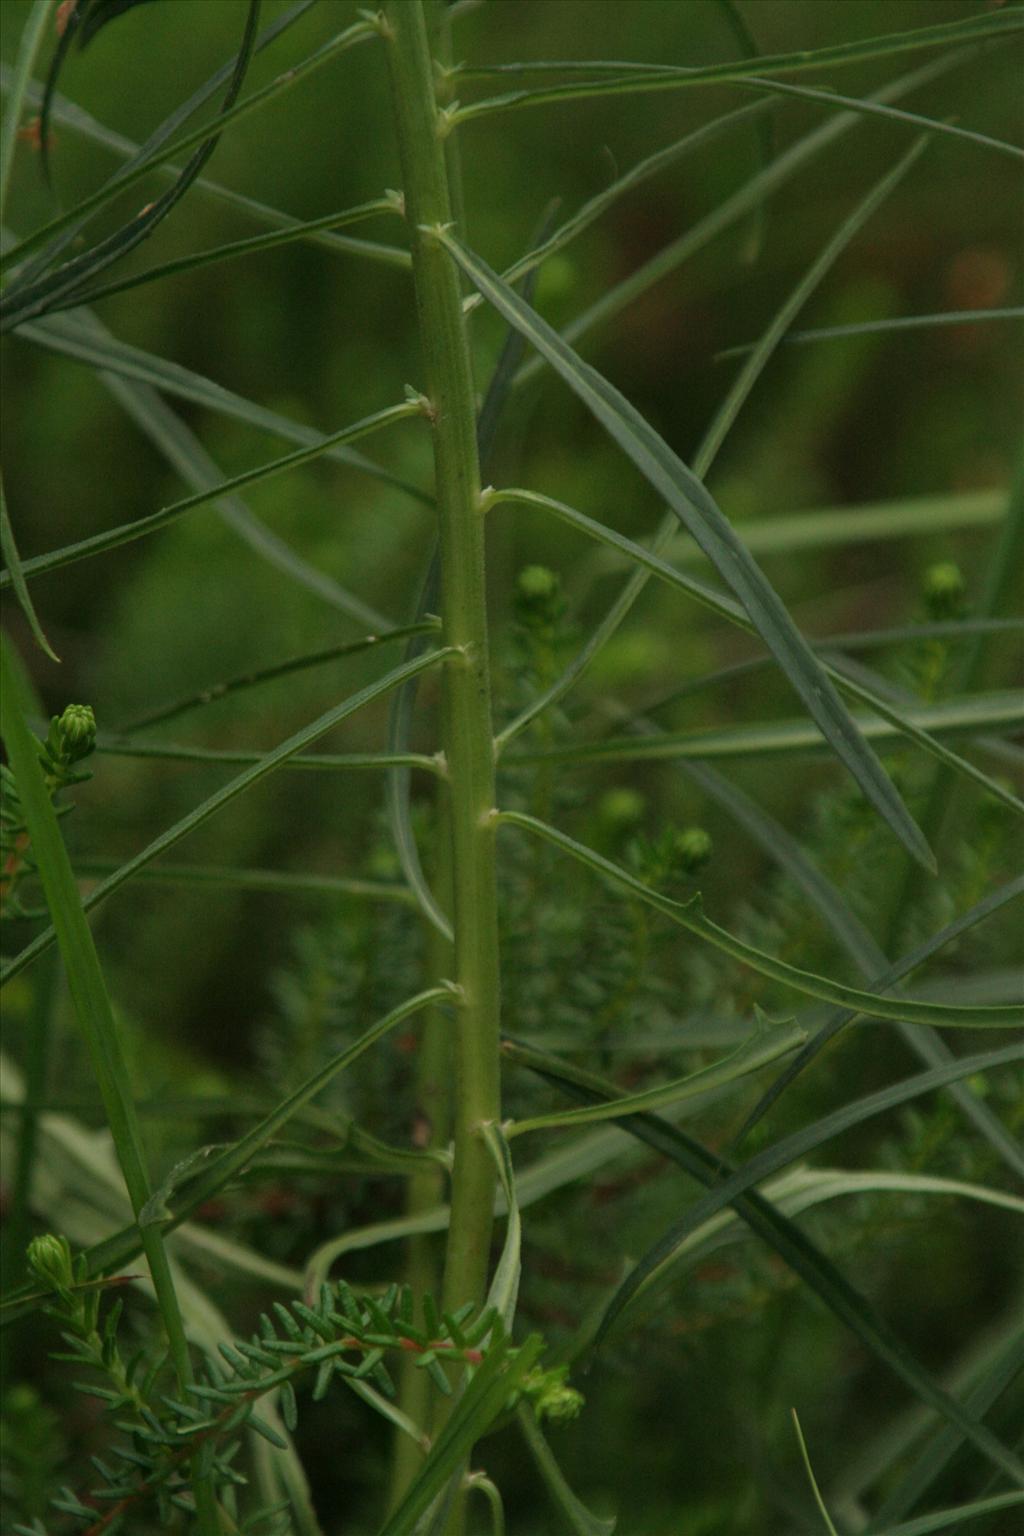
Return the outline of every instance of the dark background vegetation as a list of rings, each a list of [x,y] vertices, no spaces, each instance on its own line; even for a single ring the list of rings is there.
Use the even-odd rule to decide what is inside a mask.
[[[763,1254],[683,1278],[581,1384],[590,1400],[583,1423],[558,1433],[558,1452],[580,1489],[623,1510],[622,1531],[650,1536],[814,1528],[785,1415],[802,1402],[820,1476],[832,1477],[905,1398]],[[1016,467],[1021,403],[1018,326],[992,323],[781,349],[730,438],[708,482],[740,529],[803,511],[1008,487]],[[113,729],[167,698],[357,633],[353,623],[260,561],[207,506],[156,536],[35,582],[36,606],[64,665],[57,671],[32,650],[19,614],[8,616],[48,710],[82,699]],[[95,931],[139,1070],[140,1096],[230,1093],[266,1081],[267,1046],[313,967],[338,963],[332,929],[356,933],[353,964],[385,942],[414,969],[412,931],[367,932],[363,918],[321,899],[138,884],[102,911]],[[422,377],[404,274],[295,244],[110,298],[97,311],[116,335],[326,432],[395,400]],[[751,224],[737,226],[584,343],[585,352],[688,458],[737,366],[715,354],[754,337],[851,207],[909,142],[911,130],[865,120],[771,199],[761,250],[750,260]],[[1021,199],[1014,165],[964,144],[937,142],[851,246],[801,319],[809,325],[1020,302]],[[4,482],[23,557],[168,504],[182,485],[88,372],[14,337],[5,342]],[[743,97],[729,87],[543,109],[468,125],[462,136],[469,240],[499,269],[521,253],[552,196],[569,212],[632,163]],[[934,1370],[950,1365],[949,1337],[974,1339],[1012,1303],[1014,1262],[1003,1217],[949,1205],[893,1211],[881,1201],[820,1220],[820,1232]],[[224,136],[206,174],[301,218],[362,202],[399,181],[383,65],[373,49],[359,49]],[[396,491],[323,460],[252,490],[249,506],[311,562],[400,623],[411,609],[429,543],[429,514]],[[378,774],[337,778],[281,773],[243,799],[178,852],[185,861],[342,874],[391,871]],[[475,61],[581,56],[698,63],[736,55],[717,6],[702,0],[493,0],[458,21],[455,56]],[[67,66],[60,88],[102,122],[138,141],[233,51],[241,15],[236,0],[168,0],[128,15]],[[976,601],[996,531],[994,525],[765,557],[765,566],[805,630],[818,635],[921,618],[921,576],[935,560],[956,560]],[[647,184],[542,271],[536,303],[561,325],[730,193],[757,165],[753,135],[734,134]],[[678,1207],[681,1177],[642,1162],[581,1200],[567,1252],[561,1207],[528,1223],[529,1318],[557,1333],[605,1295],[625,1251],[636,1252]],[[509,407],[491,479],[534,485],[640,538],[661,515],[656,500],[560,383],[542,376]],[[798,927],[792,954],[835,960],[806,908],[794,917],[764,855],[669,766],[575,771],[563,787],[569,817],[583,827],[608,789],[629,784],[645,794],[645,833],[696,822],[712,831],[716,853],[703,884],[709,912],[765,938],[770,910]],[[605,695],[639,708],[684,680],[754,653],[751,643],[653,585],[579,691],[576,728],[597,735]],[[863,828],[829,765],[750,760],[729,772],[798,835],[814,840],[870,923],[902,874],[894,843]],[[76,854],[123,858],[217,787],[223,770],[104,758],[65,825]],[[163,737],[222,747],[267,748],[381,670],[373,657],[303,674],[198,712]],[[761,51],[773,53],[972,17],[977,0],[740,0]],[[560,571],[577,636],[602,614],[620,578],[558,525],[506,508],[493,519],[492,604],[495,635],[506,633],[514,573],[535,561]],[[309,1413],[307,1445],[319,1494],[362,1531],[384,1468],[385,1440],[354,1403]],[[1021,52],[1004,45],[913,96],[912,109],[1019,141]],[[890,1121],[837,1150],[835,1160],[977,1174],[959,1127],[927,1101],[919,1116]],[[681,729],[795,714],[783,684],[766,675],[691,697],[663,719]],[[254,232],[246,220],[194,191],[130,263],[144,265]],[[309,1189],[283,1190],[248,1218],[247,1239],[296,1264],[319,1228]],[[284,451],[242,424],[177,404],[226,475]],[[248,90],[355,18],[354,4],[327,0],[253,66]],[[57,196],[68,205],[113,169],[112,157],[59,128],[52,156]],[[689,1011],[743,1013],[740,982],[674,955]],[[65,1015],[55,1097],[101,1124],[89,1075]],[[880,1033],[847,1062],[841,1097],[879,1085],[909,1064]],[[367,449],[429,486],[428,444],[417,425],[403,425]],[[19,152],[12,198],[20,235],[51,216],[37,162]],[[396,1180],[347,1192],[328,1220],[369,1221],[401,1210]],[[515,1459],[506,1463],[514,1530],[541,1532],[547,1518]],[[993,972],[1015,964],[1012,928],[1002,926],[951,963]],[[359,752],[383,745],[384,709],[361,714],[328,747]],[[837,88],[864,96],[914,57],[837,71]],[[821,109],[790,101],[772,113],[777,151],[819,119]],[[374,1088],[388,1132],[404,1125],[402,1063]],[[35,982],[29,972],[10,991],[11,1051],[20,1055]],[[482,313],[472,330],[479,379],[486,380],[503,333]],[[21,1339],[12,1362],[59,1402],[33,1342]],[[2,0],[4,59],[12,60],[26,4]],[[860,851],[845,863],[837,850],[835,802],[850,816]],[[181,1151],[174,1129],[154,1121],[153,1144],[165,1164]],[[342,1429],[361,1448],[347,1460],[313,1445]],[[497,642],[507,700],[517,698],[516,653]],[[1003,645],[990,678],[1006,687],[1016,658]],[[354,1279],[380,1278],[379,1254],[351,1266]],[[429,689],[417,744],[434,749]],[[1013,858],[1000,833],[985,878]],[[973,790],[961,839],[979,839]],[[74,1419],[63,1431],[73,1453],[88,1429]],[[939,901],[923,930],[949,919]]]

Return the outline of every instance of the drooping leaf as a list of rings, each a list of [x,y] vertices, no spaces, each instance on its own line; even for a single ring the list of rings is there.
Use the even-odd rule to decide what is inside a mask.
[[[1016,1028],[1024,1024],[1024,1004],[978,1007],[931,1003],[904,998],[887,997],[847,986],[830,978],[800,970],[743,942],[704,916],[699,897],[681,903],[660,893],[602,855],[530,815],[509,811],[497,813],[499,823],[516,825],[549,842],[593,870],[596,874],[658,911],[718,949],[761,974],[808,995],[839,1004],[865,1016],[932,1025],[936,1027],[977,1027]],[[1016,884],[1024,892],[1024,876]]]
[[[14,592],[37,645],[53,661],[59,663],[60,659],[49,643],[44,633],[29,593],[8,512],[2,481],[0,481],[0,549]]]
[[[447,231],[437,230],[436,236],[483,294],[540,351],[681,520],[732,589],[788,679],[836,753],[851,772],[872,804],[907,848],[926,868],[934,868],[934,858],[888,777],[857,730],[839,696],[782,604],[706,488],[623,395],[581,358],[516,293]]]

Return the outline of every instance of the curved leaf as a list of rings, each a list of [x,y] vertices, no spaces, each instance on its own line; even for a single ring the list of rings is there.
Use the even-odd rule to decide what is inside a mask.
[[[977,1007],[937,1004],[861,991],[830,979],[791,966],[745,943],[704,916],[699,896],[684,904],[661,894],[598,853],[530,815],[509,811],[496,813],[497,822],[515,825],[547,840],[597,873],[728,955],[757,972],[805,994],[838,1003],[866,1016],[946,1027],[980,1027],[1015,1028],[1024,1025],[1024,1005]]]
[[[514,291],[447,231],[437,230],[437,237],[482,293],[547,359],[680,519],[738,597],[748,617],[778,660],[781,668],[836,753],[851,772],[872,804],[907,848],[926,868],[935,868],[932,854],[879,762],[860,735],[838,695],[782,603],[705,487],[622,394],[582,359]]]

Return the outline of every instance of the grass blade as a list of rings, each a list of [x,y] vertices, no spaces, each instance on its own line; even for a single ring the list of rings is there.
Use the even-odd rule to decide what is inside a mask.
[[[517,826],[547,840],[619,888],[654,908],[708,943],[761,974],[804,993],[852,1009],[869,1017],[926,1024],[938,1027],[983,1027],[1014,1028],[1024,1024],[1024,1005],[1000,1005],[980,1008],[938,1004],[888,997],[851,988],[829,978],[800,970],[748,945],[704,916],[698,896],[682,904],[648,887],[624,869],[556,829],[527,814],[505,811],[495,813],[498,822]]]
[[[50,7],[50,0],[34,0],[24,23],[11,81],[7,111],[0,132],[0,222],[5,215],[10,177],[23,112],[36,56],[42,44]],[[45,135],[41,135],[41,142],[45,142]]]
[[[1013,21],[1005,12],[999,19],[992,13],[965,20],[869,38],[819,49],[772,55],[759,55],[757,60],[760,70],[774,74],[853,64],[865,59],[892,56],[898,53],[926,48],[961,44],[969,40],[1020,29],[1024,24],[1020,16]],[[458,68],[458,77],[464,79],[495,77],[515,73],[577,72],[584,75],[617,74],[630,69],[663,74],[667,71],[663,65],[639,65],[617,61],[586,60],[565,62],[547,61]],[[738,79],[749,75],[749,59],[677,71],[695,77],[694,83],[704,83],[712,79]]]
[[[504,1339],[493,1342],[486,1351],[484,1360],[465,1387],[419,1472],[398,1507],[381,1529],[379,1536],[410,1536],[419,1517],[444,1490],[475,1443],[502,1411],[518,1385],[533,1366],[542,1349],[542,1339],[534,1335],[513,1353]]]
[[[617,1098],[612,1102],[532,1117],[512,1122],[506,1133],[509,1139],[536,1129],[573,1127],[655,1109],[691,1098],[733,1083],[771,1063],[806,1041],[805,1031],[791,1022],[775,1023],[759,1013],[756,1029],[738,1048],[723,1059],[673,1082]]]
[[[22,562],[22,573],[29,578],[94,556],[159,530],[194,508],[233,491],[288,471],[324,454],[330,446],[358,439],[377,430],[421,413],[417,402],[405,402],[377,412],[332,434],[316,446],[299,449],[171,504],[155,512],[64,547]],[[0,574],[0,590],[11,584],[11,576]]]
[[[0,302],[1,329],[12,329],[24,320],[43,313],[61,297],[70,295],[148,238],[184,196],[204,165],[215,151],[220,138],[220,131],[215,127],[206,129],[204,138],[169,189],[130,218],[126,223],[92,247],[37,278],[25,277],[10,284]],[[248,9],[241,42],[222,107],[214,124],[226,119],[241,88],[253,54],[261,0],[248,0]],[[70,35],[70,26],[62,37],[54,65],[59,62],[63,45]],[[43,108],[44,116],[48,110],[49,90]],[[50,82],[56,77],[51,69]]]
[[[487,299],[537,347],[680,519],[736,594],[749,617],[778,660],[783,671],[834,750],[853,775],[872,804],[908,850],[928,868],[935,868],[931,852],[874,754],[861,737],[844,705],[775,593],[704,486],[619,391],[574,353],[561,337],[476,257],[445,231],[436,235]]]
[[[747,83],[751,75],[749,59],[689,69],[608,61],[591,61],[581,64],[550,62],[525,68],[547,71],[577,71],[592,77],[539,89],[522,89],[460,107],[448,114],[452,123],[463,123],[500,112],[566,101],[622,94],[709,85],[729,80]],[[819,49],[757,58],[758,71],[775,74],[851,64],[866,58],[885,57],[921,48],[951,45],[1021,30],[1024,21],[1019,12],[1003,11],[948,24]],[[523,65],[493,67],[487,73],[523,72]],[[777,82],[760,81],[756,83],[773,87]],[[464,79],[477,71],[460,71]]]
[[[311,724],[303,728],[229,782],[150,843],[146,848],[95,887],[81,905],[88,912],[161,854],[169,849],[243,792],[288,761],[349,716],[402,683],[407,677],[436,664],[449,653],[441,648],[395,669],[322,715]],[[0,974],[0,985],[12,978],[54,942],[55,934],[51,926],[9,961]]]
[[[423,622],[337,644],[311,653],[304,654],[256,671],[252,671],[215,684],[208,685],[198,693],[179,698],[159,706],[120,728],[126,733],[150,728],[241,690],[245,690],[272,680],[323,665],[341,658],[416,635],[437,634],[439,626],[435,623]]]
[[[507,754],[507,761],[608,762],[612,761],[701,760],[754,756],[777,756],[819,752],[826,747],[815,727],[802,721],[791,720],[754,725],[651,735],[612,737],[563,747],[522,749]],[[932,734],[976,734],[987,731],[1015,733],[1024,723],[1024,697],[1011,690],[929,705],[915,705],[900,716],[905,724]],[[854,716],[863,738],[883,748],[900,742],[905,731],[878,716]],[[1006,790],[1000,797],[1021,815],[1024,805]]]
[[[176,124],[189,114],[188,103],[165,122],[166,135],[159,130],[142,146],[103,125],[77,105],[58,95],[54,101],[54,121],[62,127],[132,163],[169,135],[168,123]],[[410,253],[403,248],[336,234],[325,230],[307,229],[303,238],[306,242],[339,254],[362,256],[406,271],[411,265]],[[230,206],[262,225],[283,230],[294,228],[303,221],[201,176],[193,184],[197,192]],[[304,0],[303,4],[281,18],[275,29],[298,18],[296,13],[308,8],[318,0]],[[12,73],[7,65],[0,65],[0,90],[9,91],[12,84]],[[38,270],[53,251],[49,247],[26,266],[26,272]],[[181,168],[170,162],[159,166],[157,175],[179,177]],[[61,249],[73,238],[76,231],[72,228],[53,241],[53,249]],[[41,90],[33,81],[28,88],[27,99],[33,104],[39,104]],[[258,46],[264,46],[274,28],[269,28]]]
[[[736,1172],[687,1135],[657,1116],[639,1115],[623,1120],[622,1129],[669,1157],[708,1189],[672,1231],[679,1238],[730,1204],[756,1234],[763,1238],[815,1292],[825,1304],[919,1398],[948,1419],[980,1451],[1019,1483],[1024,1483],[1024,1470],[1017,1458],[924,1372],[903,1344],[827,1257],[751,1186],[772,1172],[849,1126],[952,1079],[956,1071],[967,1077],[978,1063],[1000,1065],[1024,1059],[1024,1047],[1016,1046],[975,1058],[966,1058],[948,1069],[924,1074],[849,1106],[806,1130],[803,1150],[793,1150],[797,1136],[768,1150]],[[615,1090],[603,1081],[547,1053],[506,1041],[505,1055],[560,1086],[573,1097],[588,1103],[608,1099]],[[598,1343],[635,1289],[635,1269],[616,1293],[602,1323]]]
[[[887,1527],[877,1536],[932,1536],[932,1533],[948,1530],[962,1532],[967,1522],[980,1517],[1024,1504],[1024,1492],[1012,1492],[993,1495],[965,1504],[933,1512],[901,1524]]]
[[[857,965],[868,984],[877,987],[888,968],[886,956],[837,889],[779,822],[723,777],[705,765],[681,765],[686,776],[726,810],[770,856],[806,896],[810,908],[815,911]],[[960,1109],[1013,1172],[1024,1181],[1024,1151],[991,1109],[974,1093],[958,1082],[948,1088]],[[908,1047],[930,1066],[941,1065],[953,1057],[943,1039],[931,1028],[898,1023],[897,1028]],[[744,1137],[791,1080],[788,1071],[775,1081],[747,1118],[733,1142],[731,1151],[734,1156]],[[972,925],[997,908],[984,904],[984,911],[975,906],[958,921],[964,926],[956,931],[967,931],[966,917],[973,914]],[[931,939],[926,953],[917,955],[916,964],[938,952],[946,941],[944,931]]]
[[[38,646],[52,661],[59,663],[60,659],[46,638],[29,593],[8,512],[3,486],[0,479],[0,549],[16,598]]]
[[[522,1226],[515,1184],[515,1178],[507,1136],[495,1122],[488,1122],[481,1127],[481,1134],[495,1162],[500,1187],[505,1197],[507,1215],[506,1236],[487,1296],[486,1306],[495,1308],[505,1332],[510,1335],[515,1316],[521,1273],[521,1248]]]
[[[516,1408],[517,1422],[554,1506],[575,1536],[612,1536],[617,1520],[599,1518],[583,1505],[570,1488],[542,1432],[532,1409],[523,1403]]]
[[[106,205],[112,198],[182,152],[203,144],[211,136],[211,126],[204,126],[150,155],[129,170],[123,168],[120,174],[70,210],[24,239],[5,253],[0,262],[0,272],[5,271],[48,242],[67,228]],[[258,109],[339,53],[375,36],[375,28],[362,20],[331,39],[313,54],[218,116],[216,132],[221,133],[230,124]]]
[[[308,221],[299,221],[282,229],[209,248],[146,269],[142,272],[98,286],[77,291],[69,297],[46,306],[46,313],[56,313],[80,306],[172,276],[302,241],[307,241],[311,233],[345,227],[369,218],[395,212],[394,204],[386,199],[375,199],[347,210]]]
[[[630,556],[638,565],[685,593],[730,622],[753,633],[756,629],[739,603],[702,582],[681,573],[658,556],[555,499],[533,492],[518,489],[489,492],[484,500],[489,507],[507,501],[545,508],[593,539]],[[976,783],[1021,815],[1024,806],[1006,785],[995,780],[953,752],[911,719],[905,708],[894,708],[874,689],[852,679],[847,666],[841,669],[822,659],[820,668],[835,684],[868,705],[885,722],[932,755]],[[496,738],[499,753],[512,736],[567,688],[628,611],[641,585],[637,576],[624,589],[614,605],[559,681]],[[1015,706],[1011,703],[1006,706],[1009,716],[1015,716]]]
[[[144,383],[164,393],[176,396],[290,441],[311,446],[325,443],[325,435],[239,396],[195,372],[107,336],[98,337],[93,329],[66,319],[52,318],[22,327],[18,336],[94,368]],[[336,445],[326,450],[327,457],[396,487],[423,504],[433,507],[432,497],[350,449]]]
[[[1024,306],[973,310],[961,310],[906,316],[804,330],[791,331],[784,340],[787,345],[802,344],[874,334],[1011,320],[1024,318]],[[744,355],[753,350],[753,344],[741,344],[718,353],[716,359],[721,361]]]

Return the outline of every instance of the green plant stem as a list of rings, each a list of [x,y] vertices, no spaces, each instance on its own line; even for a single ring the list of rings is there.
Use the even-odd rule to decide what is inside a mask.
[[[499,1118],[499,967],[495,870],[494,767],[484,576],[484,531],[480,492],[473,387],[457,269],[432,231],[451,221],[452,211],[422,0],[389,0],[384,12],[419,321],[433,429],[436,495],[443,575],[442,612],[444,644],[458,649],[445,663],[442,741],[449,770],[455,969],[458,988],[452,1218],[446,1260],[443,1299],[447,1309],[484,1296],[496,1176],[493,1162],[478,1132],[482,1121]]]
[[[36,745],[23,719],[18,678],[4,637],[0,650],[3,734],[57,936],[72,998],[88,1046],[134,1216],[138,1219],[151,1194],[140,1127],[120,1036],[93,941],[78,894],[71,866],[39,764]],[[140,1223],[140,1235],[167,1338],[179,1392],[184,1397],[194,1378],[183,1320],[163,1237],[158,1228]],[[193,1468],[193,1486],[200,1536],[219,1536],[220,1528],[214,1486],[198,1455]]]
[[[448,1015],[435,1005],[425,1016],[416,1067],[414,1140],[427,1149],[446,1147],[451,1130],[451,1029]],[[422,1231],[409,1236],[405,1279],[417,1300],[426,1294],[437,1295],[441,1275],[440,1246],[437,1233]],[[401,1362],[399,1381],[399,1407],[413,1422],[425,1428],[429,1425],[432,1385],[425,1371],[417,1368],[413,1355],[406,1355]],[[389,1511],[397,1508],[423,1463],[423,1452],[411,1437],[398,1428],[394,1435],[389,1496]],[[426,1167],[410,1176],[407,1193],[406,1215],[413,1220],[443,1205],[445,1198],[445,1174],[440,1166]],[[429,978],[449,973],[452,965],[452,945],[435,925],[426,923],[427,969]],[[445,805],[443,798],[438,805],[441,818],[440,863],[437,885],[441,904],[450,911],[451,883]]]

